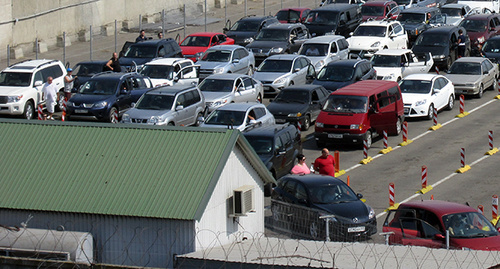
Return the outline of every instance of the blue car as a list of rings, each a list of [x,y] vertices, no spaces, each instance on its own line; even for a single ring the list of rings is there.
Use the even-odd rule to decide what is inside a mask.
[[[121,73],[105,72],[94,76],[83,85],[79,89],[78,93],[73,96],[67,103],[67,119],[78,119],[76,118],[97,120],[116,123],[121,115],[132,107],[132,103],[136,102],[143,94],[151,89],[152,84],[149,78],[136,73]]]
[[[361,80],[376,79],[376,72],[370,61],[353,59],[349,59],[347,60],[342,60],[331,62],[320,70],[316,78],[312,83],[314,85],[320,85],[330,92],[336,91],[338,89],[354,83]]]

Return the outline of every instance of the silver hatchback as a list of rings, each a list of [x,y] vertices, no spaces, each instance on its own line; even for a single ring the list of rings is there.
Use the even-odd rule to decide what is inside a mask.
[[[214,46],[205,51],[205,52],[201,58],[196,64],[200,66],[199,78],[201,80],[212,74],[229,73],[247,74],[252,75],[255,64],[255,59],[253,53],[248,51],[246,48],[238,45],[217,45],[219,46]]]

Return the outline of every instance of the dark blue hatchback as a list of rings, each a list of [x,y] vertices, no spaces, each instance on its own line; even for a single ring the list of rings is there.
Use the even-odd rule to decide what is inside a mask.
[[[354,59],[347,60],[342,60],[331,62],[320,70],[316,78],[312,84],[322,86],[327,90],[331,92],[343,87],[354,83],[358,81],[376,78],[376,72],[370,61]]]

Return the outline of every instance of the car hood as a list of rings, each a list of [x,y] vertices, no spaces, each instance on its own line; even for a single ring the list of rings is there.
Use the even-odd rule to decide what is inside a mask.
[[[209,48],[205,47],[189,46],[181,46],[181,48],[183,55],[187,56],[194,55],[199,52],[204,52]]]
[[[312,37],[325,35],[325,33],[331,32],[335,32],[337,28],[337,25],[330,25],[312,24],[306,24],[306,26],[308,29]]]
[[[374,66],[374,68],[376,71],[378,77],[382,77],[387,75],[394,74],[397,76],[402,73],[400,68],[390,67],[378,67]]]
[[[382,20],[386,17],[384,16],[371,16],[365,15],[363,16],[362,17],[362,21],[365,22],[369,20]]]
[[[456,238],[450,237],[450,245],[460,248],[467,248],[475,250],[481,250],[496,251],[500,250],[500,235],[495,236],[486,237],[472,238]]]
[[[243,41],[246,38],[250,37],[254,37],[256,34],[256,32],[231,31],[230,31],[225,34],[228,36],[228,37],[233,39],[237,42]]]
[[[360,200],[355,200],[357,201],[352,201],[344,203],[322,204],[314,204],[315,207],[319,209],[338,216],[343,217],[347,219],[351,222],[354,222],[353,219],[356,218],[358,219],[357,223],[362,223],[368,221],[368,217],[369,211],[366,205]]]
[[[231,128],[227,125],[217,125],[201,123],[200,127],[205,128],[223,128],[228,129]],[[233,129],[237,129],[242,132],[243,132],[245,128],[245,124],[241,124],[243,125],[236,126],[235,125]]]
[[[481,75],[474,75],[456,74],[446,74],[444,75],[454,83],[452,84],[459,84],[472,83],[477,82],[481,80]]]
[[[75,103],[95,103],[97,102],[106,100],[115,95],[101,95],[83,94],[79,94],[79,93],[72,96],[69,101]]]
[[[413,23],[409,22],[411,23],[404,23],[403,26],[406,31],[414,30],[417,29],[424,28],[424,26],[425,24],[420,22],[418,23]]]
[[[309,104],[293,102],[287,103],[279,102],[271,102],[267,107],[267,108],[273,115],[278,116],[285,116],[291,113],[297,113],[299,112],[304,113],[307,109]]]
[[[155,87],[161,85],[165,85],[172,86],[173,84],[174,83],[170,80],[166,79],[156,79],[150,78],[151,81],[154,88]]]
[[[381,37],[356,36],[352,36],[347,40],[349,44],[349,49],[362,49],[366,50],[371,48],[369,47],[376,42],[380,41],[381,42],[385,39]]]
[[[229,98],[231,97],[230,93],[226,92],[216,92],[204,91],[202,92],[206,102],[211,102],[225,98]]]
[[[365,119],[366,115],[366,113],[341,113],[333,112],[321,111],[316,121],[319,122],[330,125],[345,125],[358,124],[362,124]]]
[[[253,41],[253,42],[248,45],[247,44],[247,49],[261,49],[266,50],[277,47],[286,48],[288,47],[288,43],[287,42],[275,41]]]
[[[500,53],[487,52],[483,52],[484,55],[491,60],[496,63],[497,62],[499,61],[500,57]]]
[[[348,85],[352,83],[351,81],[340,82],[330,81],[326,81],[314,80],[312,84],[316,85],[320,85],[322,86],[329,91],[332,92],[338,89]]]
[[[256,72],[254,73],[254,77],[256,80],[265,81],[273,81],[282,76],[284,76],[288,74],[288,73],[270,72]]]
[[[446,47],[438,46],[414,46],[413,49],[412,49],[415,54],[420,54],[430,52],[432,56],[439,55],[447,55],[447,49]]]
[[[119,58],[119,64],[122,66],[132,66],[134,61],[137,65],[142,65],[152,60],[152,58],[127,58],[121,57],[123,58]]]
[[[214,69],[224,67],[229,63],[227,62],[219,62],[203,61],[199,61],[195,64],[200,65],[200,69]]]
[[[166,114],[171,112],[171,110],[149,110],[133,108],[126,113],[132,118],[139,118],[146,119],[150,118],[154,116],[161,117],[165,115]]]
[[[0,95],[14,95],[21,94],[25,93],[27,88],[30,88],[27,86],[19,87],[1,86],[0,87]],[[40,86],[40,90],[41,88],[43,86]]]
[[[405,105],[406,104],[414,104],[418,101],[424,100],[425,99],[429,99],[429,94],[425,94],[409,93],[404,93],[402,94]]]

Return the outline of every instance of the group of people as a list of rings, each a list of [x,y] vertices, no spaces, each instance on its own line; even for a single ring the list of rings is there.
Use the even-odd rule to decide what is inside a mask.
[[[308,168],[308,165],[306,163],[306,157],[302,154],[297,155],[297,159],[298,163],[292,168],[291,173],[296,174],[302,175],[317,172],[320,174],[325,175],[335,176],[335,161],[333,156],[329,154],[329,150],[327,148],[323,148],[321,154],[312,164],[311,168]]]

